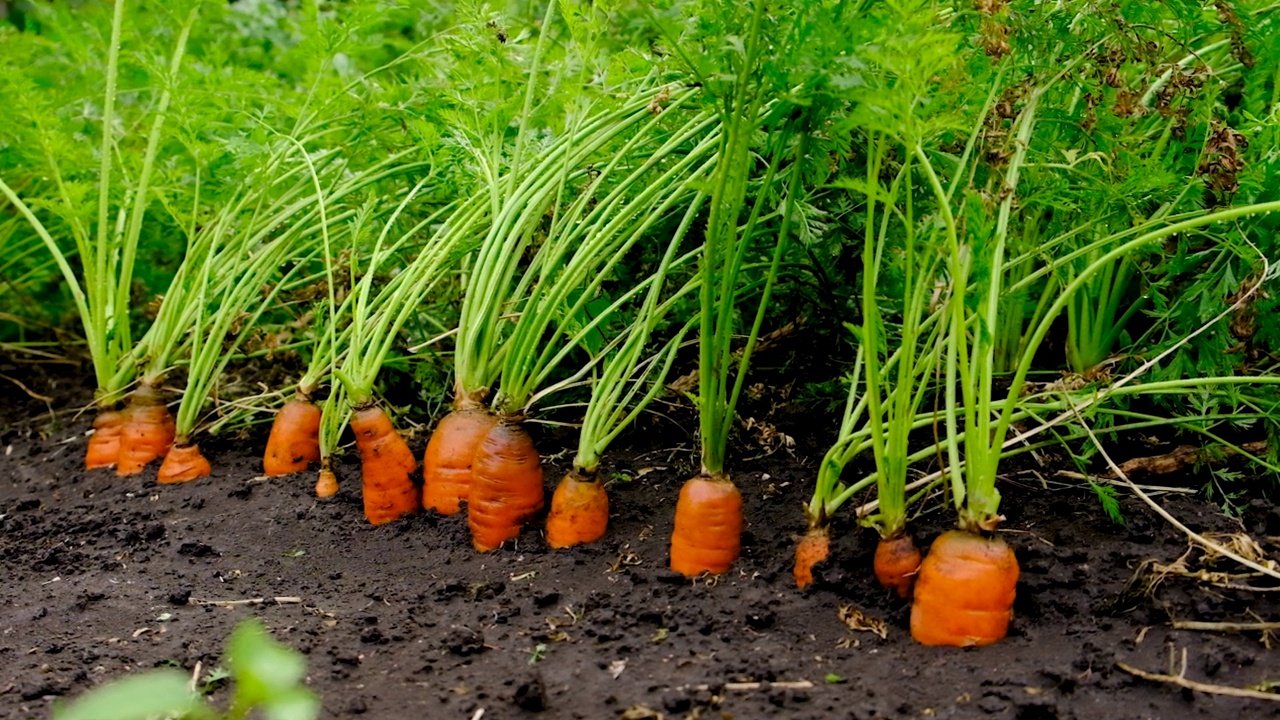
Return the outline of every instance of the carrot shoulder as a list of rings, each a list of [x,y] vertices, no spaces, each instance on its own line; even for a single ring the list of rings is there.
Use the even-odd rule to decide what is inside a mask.
[[[161,465],[157,478],[158,482],[165,484],[182,483],[208,476],[212,470],[209,461],[205,458],[196,444],[188,444],[183,442],[174,445],[166,455]]]
[[[123,412],[115,410],[109,410],[98,413],[93,423],[94,433],[90,436],[86,451],[85,470],[114,466],[117,462],[120,448],[120,443],[125,417]]]
[[[546,525],[546,539],[552,548],[563,548],[594,542],[603,536],[607,528],[609,513],[609,501],[605,487],[593,473],[584,475],[574,468],[562,478],[553,495]]]
[[[362,493],[366,517],[371,524],[379,525],[416,512],[419,507],[418,491],[410,476],[416,466],[416,460],[405,442],[383,410],[377,407],[367,407],[353,412],[350,422],[361,458],[362,470]]]
[[[1006,636],[1011,617],[1019,568],[1012,549],[999,538],[988,539],[976,534],[959,530],[952,530],[938,537],[921,565],[916,581],[910,624],[913,637],[923,645],[963,647],[989,645]]]
[[[274,419],[263,458],[264,474],[268,476],[286,475],[306,470],[310,463],[320,461],[319,433],[321,418],[321,409],[309,401],[299,398],[295,398],[284,404],[277,413]]]
[[[447,515],[457,514],[461,509],[461,502],[469,500],[472,477],[472,464],[480,443],[497,422],[497,417],[478,404],[470,403],[456,408],[442,419],[432,434],[425,451],[423,462],[423,507]]]
[[[505,541],[518,537],[525,520],[539,511],[544,504],[543,471],[539,454],[530,436],[518,422],[499,421],[491,427],[478,446],[472,466],[472,483],[468,508],[468,520],[474,547],[482,553],[498,548]]]
[[[742,500],[739,491],[726,476],[698,476],[686,482],[680,492],[676,508],[674,530],[671,537],[670,568],[691,578],[705,572],[720,574],[727,571],[739,554],[742,523]]]
[[[165,455],[173,443],[175,435],[175,422],[157,391],[152,388],[144,386],[132,393],[129,405],[123,412],[125,417],[121,432],[117,469],[118,476],[127,476],[136,474],[152,461]]]

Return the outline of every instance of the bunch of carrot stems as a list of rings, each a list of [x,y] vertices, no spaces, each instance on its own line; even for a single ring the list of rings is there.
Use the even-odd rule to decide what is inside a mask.
[[[807,509],[811,531],[797,547],[796,581],[801,587],[813,581],[812,564],[826,555],[824,530],[833,512],[862,488],[877,485],[873,514],[861,519],[888,540],[901,534],[907,508],[944,479],[957,512],[959,528],[936,539],[923,561],[907,540],[901,553],[878,549],[874,567],[881,583],[913,598],[911,631],[919,642],[934,645],[980,645],[998,641],[1007,631],[1019,569],[1012,551],[995,533],[1002,518],[996,480],[1002,457],[1086,436],[1064,418],[1085,408],[1115,418],[1115,430],[1175,422],[1101,405],[1101,398],[1118,399],[1154,392],[1188,392],[1196,383],[1183,381],[1166,388],[1115,385],[1085,399],[1062,388],[1024,392],[1032,361],[1051,325],[1072,306],[1077,326],[1091,307],[1078,293],[1091,288],[1100,295],[1099,318],[1126,319],[1117,312],[1131,254],[1172,234],[1275,210],[1275,202],[1222,210],[1173,213],[1171,203],[1145,219],[1106,233],[1095,220],[1022,245],[1021,254],[1008,258],[1012,225],[1035,226],[1034,203],[1020,203],[1021,173],[1037,138],[1036,119],[1044,93],[1069,72],[1067,67],[1031,90],[1013,121],[1007,162],[997,178],[1000,192],[995,203],[975,202],[961,180],[969,176],[984,121],[1004,82],[997,72],[984,110],[959,157],[945,157],[946,177],[918,129],[930,127],[923,116],[871,117],[867,127],[866,180],[850,185],[866,196],[861,326],[853,328],[857,348],[842,428],[820,469],[814,495]],[[901,296],[888,298],[893,314],[902,319],[893,334],[886,332],[880,272],[889,256],[902,264],[895,277]],[[1029,315],[1002,315],[1008,299],[1055,275]],[[892,138],[901,144],[895,179],[885,188],[877,159],[886,156],[876,138]],[[840,473],[857,454],[870,450],[876,471],[854,484],[843,484]],[[944,469],[907,486],[908,465],[945,456]],[[908,435],[932,426],[936,440],[915,452],[908,452]],[[1115,337],[1088,334],[1094,353],[1107,351]],[[920,412],[928,396],[941,396],[944,413]],[[1022,420],[1040,425],[1009,439],[1010,426]],[[896,90],[911,89],[910,72],[897,75]],[[916,182],[926,191],[922,201],[911,188]],[[1036,439],[1035,434],[1052,430],[1053,439]],[[928,104],[914,101],[902,107],[923,108]]]
[[[432,435],[424,459],[424,506],[445,513],[457,512],[465,500],[475,548],[488,551],[517,536],[524,521],[544,505],[541,460],[522,422],[538,399],[578,382],[599,363],[600,356],[576,366],[558,381],[552,377],[617,312],[648,286],[661,287],[661,278],[647,280],[612,300],[601,296],[603,282],[651,229],[696,194],[694,188],[707,171],[716,138],[713,118],[696,114],[669,130],[667,115],[679,116],[680,95],[671,95],[671,105],[655,117],[648,106],[661,89],[646,92],[620,110],[590,117],[544,157],[512,196],[496,183],[490,191],[500,196],[496,221],[480,249],[464,295],[455,352],[457,382],[453,413],[445,417]],[[519,274],[512,260],[522,254],[548,202],[552,208],[550,225],[525,271]],[[631,133],[590,181],[577,170],[583,161],[625,133]],[[571,183],[587,183],[571,204],[560,200]],[[509,326],[500,321],[504,306],[515,315]],[[687,231],[687,224],[670,246],[676,247]],[[485,402],[494,388],[491,405]]]
[[[117,183],[129,184],[114,167],[117,150],[114,129],[125,2],[117,2],[113,10],[102,110],[102,136],[97,184],[97,218],[91,229],[78,217],[71,217],[68,224],[75,243],[74,252],[61,247],[29,205],[0,177],[0,191],[27,221],[48,250],[69,288],[84,332],[97,383],[95,396],[97,437],[86,455],[87,468],[113,465],[123,424],[129,414],[115,410],[132,378],[130,364],[125,360],[133,349],[130,295],[138,244],[151,195],[150,185],[172,96],[167,86],[159,91],[148,134],[142,168],[134,184],[124,194],[126,199],[112,218],[111,195]],[[175,73],[183,61],[190,32],[197,19],[198,7],[192,9],[181,27],[170,56],[169,71]],[[73,206],[70,188],[61,181],[62,174],[50,155],[51,173],[57,181],[59,199],[68,213]],[[70,259],[78,256],[81,273],[78,277]],[[150,408],[156,403],[148,397]]]

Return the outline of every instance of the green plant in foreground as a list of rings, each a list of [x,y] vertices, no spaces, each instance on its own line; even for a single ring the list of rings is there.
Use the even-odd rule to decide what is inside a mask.
[[[153,718],[186,718],[194,720],[243,720],[255,712],[268,720],[311,720],[320,714],[320,700],[305,687],[306,661],[300,653],[273,639],[261,621],[251,618],[239,623],[227,640],[224,660],[233,685],[229,707],[221,713],[194,689],[192,678],[187,674],[171,668],[159,669],[117,680],[90,691],[69,704],[55,706],[53,720],[147,720]]]

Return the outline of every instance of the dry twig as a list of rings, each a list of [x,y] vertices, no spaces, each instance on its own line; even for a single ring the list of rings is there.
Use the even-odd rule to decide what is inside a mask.
[[[1106,451],[1084,418],[1077,414],[1077,418],[1093,443],[1113,473],[1115,473],[1119,482],[1123,483],[1159,515],[1195,542],[1219,555],[1229,558],[1249,568],[1273,578],[1280,579],[1280,572],[1273,567],[1268,567],[1251,560],[1192,530],[1176,518],[1157,503],[1137,485],[1132,482]]]
[[[1176,620],[1172,624],[1173,629],[1226,632],[1261,631],[1271,631],[1280,630],[1280,622],[1221,622],[1187,621]]]
[[[302,598],[294,596],[278,596],[280,597],[253,598],[234,600],[209,600],[192,598],[188,600],[188,604],[192,605],[226,607],[233,607],[269,604],[302,604]]]
[[[1187,679],[1185,675],[1187,666],[1187,651],[1183,647],[1181,657],[1181,666],[1178,675],[1152,673],[1135,668],[1123,662],[1116,662],[1118,668],[1137,677],[1150,681],[1170,684],[1191,690],[1212,694],[1263,700],[1280,701],[1280,694],[1241,688],[1203,683]]]

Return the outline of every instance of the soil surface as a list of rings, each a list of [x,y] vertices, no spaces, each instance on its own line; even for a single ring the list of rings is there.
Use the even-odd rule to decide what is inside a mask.
[[[53,703],[126,674],[161,665],[217,668],[225,637],[240,619],[255,615],[309,660],[308,684],[322,697],[325,717],[502,719],[507,718],[1017,718],[1023,720],[1280,717],[1280,703],[1207,694],[1136,678],[1117,667],[1118,661],[1159,674],[1175,671],[1185,651],[1187,679],[1238,688],[1280,681],[1280,655],[1261,634],[1174,630],[1172,620],[1255,622],[1280,618],[1280,593],[1229,589],[1218,575],[1197,579],[1160,569],[1182,559],[1186,572],[1240,573],[1230,562],[1209,563],[1179,532],[1122,491],[1123,526],[1108,520],[1090,490],[1055,479],[1052,469],[1016,474],[1003,484],[1006,540],[1016,549],[1022,570],[1011,634],[1004,642],[979,650],[934,649],[916,645],[907,629],[909,606],[878,587],[869,571],[875,535],[858,527],[838,524],[832,559],[810,591],[796,591],[790,572],[794,540],[824,438],[820,424],[795,416],[783,429],[801,438],[795,450],[739,462],[735,476],[745,498],[744,553],[731,572],[713,582],[686,580],[666,568],[675,497],[690,468],[691,446],[653,440],[658,433],[637,433],[603,471],[632,477],[610,485],[614,513],[607,537],[592,548],[551,552],[534,523],[517,544],[484,556],[471,550],[465,518],[425,514],[375,529],[363,520],[355,466],[342,465],[343,490],[332,502],[312,497],[313,476],[257,478],[265,431],[242,441],[214,441],[205,449],[216,469],[210,478],[180,486],[157,486],[154,466],[136,478],[80,469],[90,417],[74,411],[88,396],[75,382],[29,371],[27,387],[54,398],[47,404],[0,380],[0,718],[49,718]],[[1166,493],[1158,500],[1196,531],[1249,534],[1275,558],[1280,510],[1256,500],[1242,520],[1229,519],[1195,495]],[[922,548],[948,526],[948,512],[936,498],[913,524]],[[543,435],[548,491],[567,461],[564,436]],[[223,607],[206,601],[299,597],[299,601]],[[883,622],[885,636],[845,625],[861,615],[866,626]],[[1157,485],[1198,484],[1193,478],[1163,477]],[[1236,578],[1231,583],[1267,587],[1265,578]],[[421,453],[426,433],[417,433],[410,445]]]

